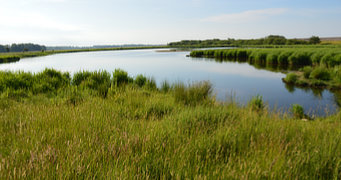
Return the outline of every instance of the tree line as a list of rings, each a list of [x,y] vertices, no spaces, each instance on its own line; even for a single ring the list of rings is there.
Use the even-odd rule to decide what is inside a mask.
[[[239,40],[228,38],[230,39],[222,40],[218,39],[198,40],[183,40],[179,42],[172,42],[168,44],[169,46],[178,47],[212,47],[223,46],[221,47],[228,46],[233,46],[254,45],[301,45],[316,44],[320,43],[320,38],[316,36],[312,36],[311,38],[307,39],[288,39],[283,36],[277,35],[270,35],[266,37],[258,39],[237,39]]]
[[[36,44],[28,43],[21,43],[23,44],[18,44],[4,45],[0,45],[0,52],[19,52],[36,51],[44,51],[46,50],[46,46]]]

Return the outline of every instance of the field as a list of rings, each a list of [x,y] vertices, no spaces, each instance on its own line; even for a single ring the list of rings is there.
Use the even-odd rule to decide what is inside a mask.
[[[244,179],[248,178],[253,179],[341,179],[341,148],[340,113],[329,117],[316,119],[312,121],[303,121],[299,108],[295,106],[291,112],[279,113],[268,111],[260,96],[250,100],[249,105],[242,107],[232,102],[218,103],[211,95],[210,83],[204,82],[187,85],[180,83],[171,85],[166,82],[159,88],[152,79],[143,76],[129,77],[127,73],[117,69],[113,74],[106,72],[79,72],[71,79],[68,74],[49,69],[37,74],[1,72],[0,77],[0,90],[1,94],[0,109],[0,179],[19,178],[59,179],[82,178],[112,178],[193,179]]]

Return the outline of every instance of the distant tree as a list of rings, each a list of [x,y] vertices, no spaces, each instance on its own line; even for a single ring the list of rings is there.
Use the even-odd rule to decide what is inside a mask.
[[[319,37],[317,36],[313,36],[309,39],[309,43],[312,44],[319,44],[321,41]]]
[[[264,44],[277,45],[282,45],[286,44],[286,40],[287,41],[285,37],[284,36],[276,35],[270,35],[264,39]]]
[[[6,52],[6,50],[5,46],[0,45],[0,52]]]

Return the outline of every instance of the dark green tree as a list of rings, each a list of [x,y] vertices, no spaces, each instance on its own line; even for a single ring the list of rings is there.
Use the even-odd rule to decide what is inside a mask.
[[[317,36],[313,36],[309,39],[309,43],[312,44],[319,44],[321,41],[319,37]]]

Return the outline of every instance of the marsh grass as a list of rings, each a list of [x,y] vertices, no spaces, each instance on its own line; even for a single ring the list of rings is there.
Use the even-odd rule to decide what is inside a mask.
[[[326,118],[318,118],[309,122],[298,121],[285,113],[269,112],[265,107],[261,112],[249,106],[239,106],[231,103],[221,104],[215,103],[214,97],[210,96],[211,85],[205,82],[186,85],[179,83],[175,84],[168,93],[137,86],[132,82],[122,86],[110,86],[106,99],[94,94],[91,86],[71,85],[61,88],[51,95],[47,92],[38,94],[31,94],[19,100],[0,96],[0,179],[108,179],[112,178],[123,179],[288,179],[341,179],[341,158],[340,113]],[[62,73],[58,75],[53,71],[46,71],[47,77],[64,77]],[[258,96],[256,106],[262,107]],[[6,85],[4,90],[9,90]]]
[[[199,82],[191,84],[187,86],[186,85],[182,83],[178,83],[173,86],[174,95],[177,102],[181,102],[185,104],[186,105],[193,105],[209,103],[210,101],[210,97],[212,94],[212,84],[207,81],[202,81],[204,82]]]
[[[200,50],[192,51],[190,55],[192,57],[201,57],[214,58],[222,60],[231,61],[238,61],[242,62],[247,61],[252,64],[262,65],[265,64],[271,64],[276,65],[280,67],[285,65],[289,65],[293,67],[301,67],[309,65],[313,65],[316,66],[321,65],[325,65],[329,67],[333,67],[341,64],[341,52],[340,47],[320,46],[303,46],[301,47],[297,46],[290,48],[286,47],[276,48],[275,47],[269,48],[253,48],[243,49],[239,48],[235,49],[213,50]]]

